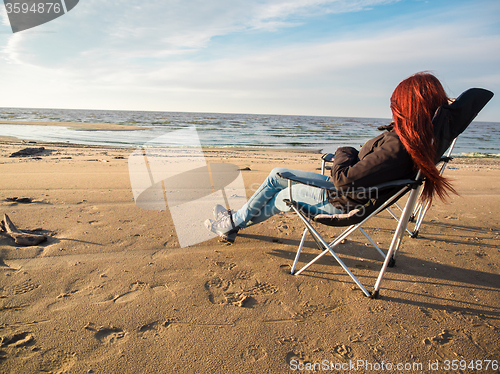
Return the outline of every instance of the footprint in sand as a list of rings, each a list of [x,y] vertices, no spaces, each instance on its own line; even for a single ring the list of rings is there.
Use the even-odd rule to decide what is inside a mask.
[[[119,304],[120,303],[127,303],[134,300],[138,295],[138,291],[132,291],[118,296],[113,299],[114,302]]]
[[[438,324],[440,324],[446,321],[449,317],[448,313],[444,311],[434,310],[429,308],[419,307],[419,311],[423,313],[423,315]]]
[[[132,301],[136,298],[148,287],[145,283],[138,281],[139,282],[135,282],[130,285],[130,291],[127,292],[123,294],[119,295],[114,298],[113,297],[113,302],[118,303],[126,303]]]
[[[349,359],[353,358],[354,355],[352,351],[351,347],[347,346],[344,344],[340,344],[333,347],[333,353],[336,355],[341,357],[342,358]]]
[[[146,331],[156,330],[156,326],[158,325],[158,321],[154,321],[154,322],[149,323],[141,326],[138,330],[141,333],[148,332]]]
[[[232,281],[225,280],[217,277],[206,282],[205,287],[209,293],[209,301],[213,304],[217,304],[226,305],[230,304],[239,306],[243,306],[243,305],[246,300],[246,296],[241,293],[243,292],[231,291],[234,289],[234,285]]]
[[[17,348],[24,347],[30,345],[34,343],[34,337],[28,332],[21,332],[23,333],[14,334],[13,336],[9,337],[2,337],[0,340],[0,347],[4,347]]]
[[[72,367],[76,364],[77,361],[76,354],[63,351],[59,349],[50,349],[43,352],[40,359],[39,366],[39,372],[48,373],[66,373],[71,372]]]
[[[216,265],[222,268],[223,269],[227,270],[231,270],[235,267],[238,266],[234,263],[227,263],[223,261],[215,261],[215,265]]]
[[[291,365],[292,361],[296,363],[296,364],[300,364],[304,365],[310,362],[312,360],[301,351],[299,352],[291,351],[289,352],[288,352],[285,359],[287,365]]]
[[[274,294],[278,291],[277,287],[267,283],[263,282],[262,283],[256,280],[255,285],[248,290],[248,293],[253,296],[254,295]]]
[[[27,293],[38,288],[40,286],[38,285],[33,283],[29,280],[27,280],[15,285],[10,289],[8,290],[11,294],[16,295]]]
[[[332,313],[342,305],[339,303],[332,303],[331,305],[315,304],[311,304],[307,301],[298,305],[294,308],[299,308],[299,310],[292,313],[293,318],[303,319],[313,319],[322,318]]]
[[[241,357],[244,362],[256,362],[261,360],[268,356],[266,350],[258,345],[250,345],[252,346],[247,347],[243,353],[242,351]]]
[[[447,330],[442,330],[441,333],[433,337],[424,339],[423,344],[427,347],[428,351],[433,353],[436,357],[443,360],[446,359],[455,359],[458,355],[454,348],[453,340],[455,336]]]
[[[108,326],[110,327],[101,327],[95,332],[94,337],[102,343],[109,344],[111,344],[124,337],[126,334],[122,329],[112,326]]]
[[[173,324],[179,322],[177,318],[175,317],[170,317],[172,318],[168,318],[163,322],[162,326],[166,328],[167,328]]]
[[[125,336],[125,332],[124,331],[118,328],[112,327],[108,327],[110,328],[103,328],[96,332],[95,337],[97,339],[102,342],[107,343],[113,343],[119,339],[123,338]]]
[[[236,274],[236,279],[245,280],[250,279],[252,275],[252,271],[242,270]]]
[[[271,294],[277,292],[278,288],[267,283],[262,283],[256,280],[253,286],[249,287],[243,287],[245,284],[237,285],[232,281],[223,279],[216,277],[206,282],[205,287],[209,293],[209,299],[212,304],[233,305],[241,307],[248,306],[253,299],[253,296]],[[237,283],[241,283],[242,279],[236,279]]]
[[[453,336],[454,335],[450,334],[448,330],[444,330],[439,334],[431,338],[427,338],[422,342],[426,345],[443,345],[448,343],[452,340]]]

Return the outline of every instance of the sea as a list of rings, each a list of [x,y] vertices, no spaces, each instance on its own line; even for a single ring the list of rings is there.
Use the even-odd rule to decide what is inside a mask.
[[[195,127],[199,136],[201,145],[208,148],[271,148],[301,150],[324,153],[333,152],[340,146],[351,146],[358,148],[368,140],[380,134],[378,127],[389,124],[391,119],[342,117],[245,114],[201,113],[147,111],[83,110],[15,108],[0,108],[0,121],[63,122],[119,124],[125,126],[144,127],[140,130],[116,131],[92,131],[56,126],[44,126],[5,124],[0,125],[0,135],[41,142],[45,142],[126,147],[135,147],[148,143],[154,143],[154,139],[171,132],[182,129]],[[473,122],[459,138],[452,154],[456,156],[471,157],[500,157],[500,122]]]

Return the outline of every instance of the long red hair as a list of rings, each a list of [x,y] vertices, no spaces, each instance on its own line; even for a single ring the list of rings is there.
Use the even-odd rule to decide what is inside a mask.
[[[420,72],[405,79],[395,89],[391,97],[391,107],[394,123],[394,129],[417,167],[422,172],[426,179],[421,197],[423,201],[431,201],[436,193],[443,201],[448,195],[448,191],[456,193],[448,180],[440,175],[435,165],[435,160],[437,144],[434,134],[432,120],[433,115],[440,106],[448,103],[448,97],[439,80],[433,75],[427,72]]]

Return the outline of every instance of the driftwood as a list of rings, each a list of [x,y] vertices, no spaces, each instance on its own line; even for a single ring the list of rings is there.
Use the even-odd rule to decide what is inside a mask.
[[[33,199],[28,197],[22,198],[16,197],[12,197],[10,198],[6,198],[5,201],[20,203],[28,204],[33,202]]]
[[[38,244],[47,240],[47,237],[44,235],[33,234],[25,231],[19,230],[13,223],[10,219],[6,213],[3,220],[0,223],[0,234],[13,238],[16,244],[24,246],[33,246]]]
[[[43,153],[45,150],[45,148],[43,147],[36,147],[32,148],[25,148],[11,154],[9,157],[24,157],[36,155]]]

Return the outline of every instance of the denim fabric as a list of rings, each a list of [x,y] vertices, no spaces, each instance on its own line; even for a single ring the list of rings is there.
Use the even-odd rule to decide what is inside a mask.
[[[290,195],[288,184],[288,180],[280,177],[276,174],[288,171],[300,177],[324,181],[328,180],[328,176],[311,172],[281,168],[274,168],[263,183],[242,208],[237,211],[233,216],[233,220],[237,226],[244,228],[254,224],[262,222],[274,215],[283,212],[288,212],[292,210],[283,201],[283,199],[288,199]],[[323,189],[311,187],[305,185],[293,183],[292,188],[292,194],[293,200],[299,202],[315,214],[332,214],[341,213],[341,211],[333,207],[327,200],[327,195]]]

